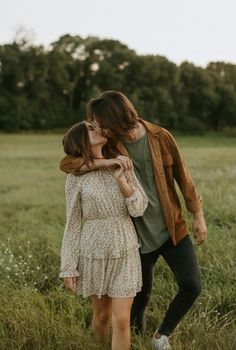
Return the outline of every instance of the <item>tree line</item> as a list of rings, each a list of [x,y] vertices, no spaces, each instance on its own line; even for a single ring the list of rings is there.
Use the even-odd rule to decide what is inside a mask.
[[[193,132],[202,132],[206,130],[212,130],[219,131],[223,129],[236,127],[236,65],[220,62],[210,62],[206,68],[198,67],[188,61],[178,65],[159,55],[139,55],[122,43],[116,40],[101,39],[97,37],[91,37],[83,38],[79,36],[64,35],[47,47],[29,44],[26,40],[0,45],[0,129],[6,131],[37,130],[67,127],[85,118],[85,107],[90,98],[94,97],[105,90],[118,90],[126,94],[135,106],[141,116],[162,126],[174,130]]]

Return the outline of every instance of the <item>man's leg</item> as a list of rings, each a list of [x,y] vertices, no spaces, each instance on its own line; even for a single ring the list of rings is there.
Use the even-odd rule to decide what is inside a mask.
[[[145,310],[150,298],[152,288],[153,276],[153,269],[159,255],[159,248],[153,252],[145,254],[140,254],[142,267],[142,272],[143,284],[142,289],[136,296],[133,303],[131,313],[131,325],[133,325],[138,333],[144,333],[146,329]]]
[[[162,323],[158,331],[159,334],[168,335],[173,331],[181,319],[190,308],[195,300],[201,292],[201,281],[198,263],[192,242],[189,236],[185,236],[175,247],[170,241],[162,246],[161,254],[173,272],[179,287],[179,291],[169,306],[169,307]]]

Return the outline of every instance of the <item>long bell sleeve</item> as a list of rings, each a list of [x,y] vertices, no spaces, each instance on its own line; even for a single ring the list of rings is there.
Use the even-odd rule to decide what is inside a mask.
[[[146,194],[138,180],[133,169],[126,174],[126,178],[128,183],[132,184],[133,188],[134,188],[134,192],[130,197],[126,197],[125,199],[125,203],[130,216],[134,217],[138,217],[143,215],[148,205],[148,198]]]
[[[59,277],[74,277],[79,276],[78,270],[77,270],[79,258],[79,244],[81,229],[81,202],[80,194],[79,177],[69,174],[67,177],[65,186],[66,202],[66,215],[67,219],[65,227],[61,250],[61,265],[60,270]]]

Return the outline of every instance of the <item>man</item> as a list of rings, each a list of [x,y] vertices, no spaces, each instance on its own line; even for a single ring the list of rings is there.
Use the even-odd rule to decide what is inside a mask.
[[[144,333],[146,328],[145,315],[145,310],[149,301],[152,287],[153,269],[158,258],[161,254],[172,271],[178,284],[179,291],[170,304],[162,322],[154,334],[152,341],[154,349],[170,349],[168,338],[182,318],[190,308],[201,291],[201,282],[198,264],[192,242],[189,237],[187,224],[182,215],[180,202],[176,190],[174,181],[176,181],[182,193],[187,208],[193,215],[193,233],[197,244],[202,244],[206,238],[206,227],[202,210],[202,202],[196,191],[195,186],[178,148],[174,138],[167,130],[159,126],[141,119],[131,102],[121,92],[111,91],[106,91],[96,98],[91,100],[88,105],[88,113],[87,117],[99,131],[109,136],[111,147],[116,147],[121,155],[116,160],[106,159],[95,159],[89,169],[83,164],[83,159],[67,156],[61,161],[60,168],[66,172],[71,172],[78,175],[89,170],[93,170],[102,167],[121,166],[128,171],[133,164],[138,178],[148,196],[149,204],[143,217],[135,218],[134,223],[140,243],[140,254],[142,263],[143,283],[142,289],[134,299],[131,318],[135,327],[139,332]]]

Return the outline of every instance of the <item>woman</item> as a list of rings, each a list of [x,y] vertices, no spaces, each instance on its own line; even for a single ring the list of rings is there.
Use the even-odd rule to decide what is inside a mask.
[[[140,255],[138,250],[139,246],[136,234],[130,215],[134,217],[143,215],[148,203],[147,196],[138,182],[133,170],[127,174],[121,166],[114,169],[99,169],[77,177],[71,174],[67,176],[66,185],[66,196],[67,220],[62,244],[61,257],[61,270],[59,276],[64,278],[65,287],[85,297],[89,296],[93,306],[92,330],[97,340],[101,341],[105,340],[108,333],[109,316],[112,315],[112,326],[113,330],[112,343],[112,350],[130,350],[130,311],[134,296],[141,290],[142,284]],[[82,157],[85,163],[89,168],[93,158],[114,158],[115,154],[107,144],[107,138],[90,124],[84,121],[73,126],[63,138],[63,142],[65,153],[72,156]]]

